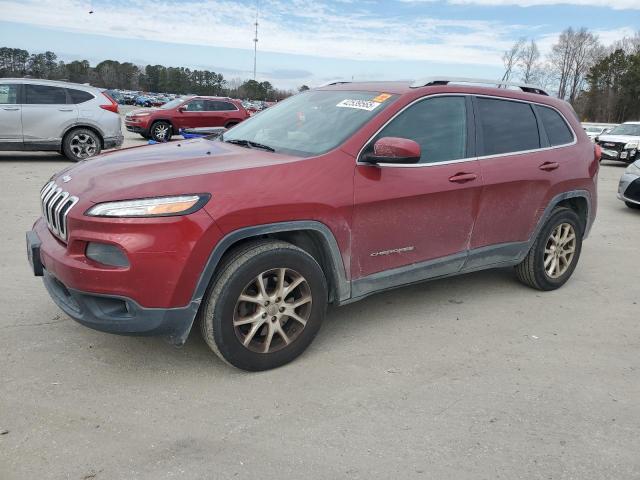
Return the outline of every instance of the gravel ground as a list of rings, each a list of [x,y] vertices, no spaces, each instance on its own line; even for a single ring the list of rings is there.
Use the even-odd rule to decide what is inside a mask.
[[[308,351],[294,363],[274,371],[250,375],[230,368],[211,354],[195,329],[184,348],[177,349],[156,338],[119,337],[86,329],[62,314],[50,300],[40,279],[31,276],[25,255],[24,235],[38,214],[38,191],[52,173],[69,164],[57,154],[0,154],[0,213],[4,220],[0,235],[1,303],[4,315],[0,316],[0,479],[29,479],[329,479],[623,479],[640,478],[640,335],[638,282],[640,215],[614,198],[622,166],[606,163],[600,171],[600,213],[571,282],[557,292],[541,293],[518,284],[511,269],[485,272],[394,290],[330,312],[324,327]],[[144,142],[127,134],[127,145]]]

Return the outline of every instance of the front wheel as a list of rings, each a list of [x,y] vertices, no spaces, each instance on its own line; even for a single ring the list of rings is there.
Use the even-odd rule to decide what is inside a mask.
[[[154,141],[159,142],[166,142],[170,140],[172,135],[172,129],[171,125],[167,122],[163,121],[158,121],[153,124],[150,131],[150,136]]]
[[[563,285],[570,277],[575,269],[581,252],[583,232],[582,222],[576,213],[571,209],[562,207],[555,210],[540,232],[525,259],[515,267],[518,279],[523,283],[539,290],[547,291],[556,289]]]
[[[318,331],[325,316],[328,295],[326,281],[322,270],[314,258],[302,249],[286,242],[269,240],[247,244],[227,255],[211,285],[201,320],[202,335],[209,346],[221,359],[236,367],[248,371],[259,371],[279,367],[298,357],[310,344]]]

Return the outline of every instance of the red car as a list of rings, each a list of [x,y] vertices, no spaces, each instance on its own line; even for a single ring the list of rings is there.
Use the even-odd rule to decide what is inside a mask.
[[[174,344],[184,344],[195,320],[199,323],[207,344],[227,362],[245,370],[261,370],[281,366],[303,352],[319,330],[328,304],[342,305],[390,288],[488,268],[514,266],[517,279],[538,290],[553,290],[564,284],[572,274],[596,214],[599,149],[588,139],[570,105],[526,84],[517,90],[476,86],[440,79],[427,79],[413,83],[339,83],[298,94],[260,113],[214,140],[202,139],[118,151],[74,166],[55,176],[41,191],[42,215],[27,234],[28,250],[35,274],[42,275],[53,300],[70,316],[90,328],[122,334],[166,335]]]
[[[125,125],[127,130],[159,142],[169,141],[173,134],[177,134],[182,128],[213,127],[224,127],[229,128],[248,118],[249,114],[239,101],[224,97],[193,96],[180,98],[168,102],[158,108],[134,110],[125,116]]]

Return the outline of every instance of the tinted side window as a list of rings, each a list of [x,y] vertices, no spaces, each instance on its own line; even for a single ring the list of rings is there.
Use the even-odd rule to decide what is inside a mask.
[[[66,104],[66,92],[64,88],[42,85],[25,84],[26,98],[26,104]]]
[[[529,150],[540,148],[540,142],[537,121],[531,106],[526,103],[484,98],[477,98],[484,149],[483,155],[491,155]]]
[[[185,105],[185,110],[191,112],[200,112],[205,111],[206,107],[205,106],[205,100],[195,100],[191,101]]]
[[[83,103],[90,100],[94,98],[93,95],[85,91],[73,89],[67,89],[67,90],[71,97],[73,103],[76,104]]]
[[[552,146],[564,145],[565,144],[572,143],[574,139],[573,134],[566,122],[558,112],[553,109],[547,107],[537,106],[538,112],[540,116],[550,144]]]
[[[373,140],[368,148],[372,149],[376,140],[383,137],[397,137],[406,138],[416,141],[421,147],[421,156],[420,163],[434,163],[465,158],[466,152],[466,102],[465,97],[459,96],[451,97],[437,97],[424,100],[411,106],[401,113],[386,126]]]
[[[236,110],[236,106],[229,102],[219,101],[209,100],[211,101],[207,101],[207,110],[212,111],[229,111]]]
[[[18,85],[14,84],[0,84],[0,104],[17,104],[17,97]]]

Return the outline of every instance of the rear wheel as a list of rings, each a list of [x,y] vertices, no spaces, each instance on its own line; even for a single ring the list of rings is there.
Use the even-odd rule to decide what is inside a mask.
[[[581,251],[583,230],[580,218],[573,210],[561,207],[555,210],[540,232],[525,259],[516,266],[516,273],[519,280],[523,283],[539,290],[551,290],[559,288],[569,279],[576,267]]]
[[[99,136],[92,130],[82,128],[78,128],[72,130],[66,134],[63,140],[63,153],[68,159],[76,162],[82,160],[92,157],[99,154],[101,150],[101,141]]]
[[[629,208],[636,210],[640,210],[640,204],[633,203],[631,202],[625,201],[626,206]]]
[[[267,370],[290,362],[302,353],[312,341],[319,329],[324,318],[327,304],[327,285],[321,268],[312,256],[300,248],[285,242],[268,240],[249,244],[227,255],[210,288],[201,320],[201,326],[203,337],[212,350],[226,362],[240,369],[251,371]]]
[[[156,121],[152,126],[150,130],[150,136],[154,141],[159,142],[166,142],[170,140],[172,135],[172,128],[170,123],[163,121]]]
[[[225,125],[225,128],[229,129],[238,124],[238,122],[230,122]]]

